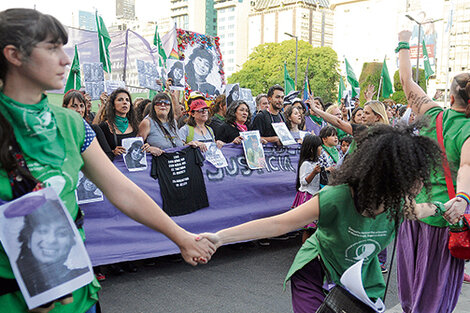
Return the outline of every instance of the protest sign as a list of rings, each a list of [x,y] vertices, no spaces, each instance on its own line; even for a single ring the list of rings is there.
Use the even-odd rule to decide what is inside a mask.
[[[59,298],[91,282],[94,276],[91,263],[80,235],[70,215],[55,192],[51,187],[37,191],[29,193],[19,198],[0,206],[0,239],[9,259],[16,280],[23,295],[29,310]]]
[[[296,144],[296,142],[289,130],[284,122],[281,122],[277,123],[273,123],[271,124],[279,139],[283,145],[289,145]]]
[[[242,143],[245,154],[247,164],[250,169],[257,169],[264,168],[266,164],[265,163],[265,158],[262,144],[261,143],[261,138],[258,130],[254,131],[240,132],[240,136],[243,138]]]

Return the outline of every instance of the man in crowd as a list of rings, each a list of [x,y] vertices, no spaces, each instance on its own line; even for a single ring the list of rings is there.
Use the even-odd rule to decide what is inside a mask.
[[[279,139],[276,134],[271,124],[281,122],[285,122],[285,119],[281,112],[283,108],[284,90],[281,86],[276,84],[270,88],[267,95],[267,99],[269,103],[268,108],[259,112],[256,116],[253,121],[252,130],[259,130],[262,139],[266,140],[267,142],[280,143]]]

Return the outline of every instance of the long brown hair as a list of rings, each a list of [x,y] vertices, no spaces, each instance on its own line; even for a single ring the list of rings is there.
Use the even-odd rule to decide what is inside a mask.
[[[115,118],[116,112],[114,103],[119,93],[124,93],[128,95],[130,102],[130,107],[129,112],[125,115],[128,119],[129,123],[134,131],[138,131],[138,124],[136,114],[132,103],[132,99],[129,91],[123,88],[119,88],[114,91],[110,95],[107,100],[105,112],[105,116],[106,120],[110,126],[113,133],[115,133]]]

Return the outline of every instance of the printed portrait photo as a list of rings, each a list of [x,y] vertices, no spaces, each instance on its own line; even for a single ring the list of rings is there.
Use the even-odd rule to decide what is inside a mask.
[[[142,151],[143,141],[142,137],[136,137],[134,138],[127,138],[123,139],[122,144],[126,148],[126,152],[123,157],[127,168],[130,172],[137,171],[142,171],[147,169],[147,164],[146,153]]]

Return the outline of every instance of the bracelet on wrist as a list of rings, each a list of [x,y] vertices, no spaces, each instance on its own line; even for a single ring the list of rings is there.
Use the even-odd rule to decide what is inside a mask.
[[[436,217],[443,216],[443,215],[446,211],[446,209],[443,203],[438,201],[433,201],[432,204],[436,206],[435,213],[433,216]]]
[[[396,54],[397,53],[401,50],[404,49],[408,49],[409,51],[410,47],[408,42],[399,42],[399,43],[396,49],[395,50]]]
[[[457,197],[464,199],[467,203],[468,206],[470,203],[470,195],[464,192],[460,192],[456,194],[456,198]]]

